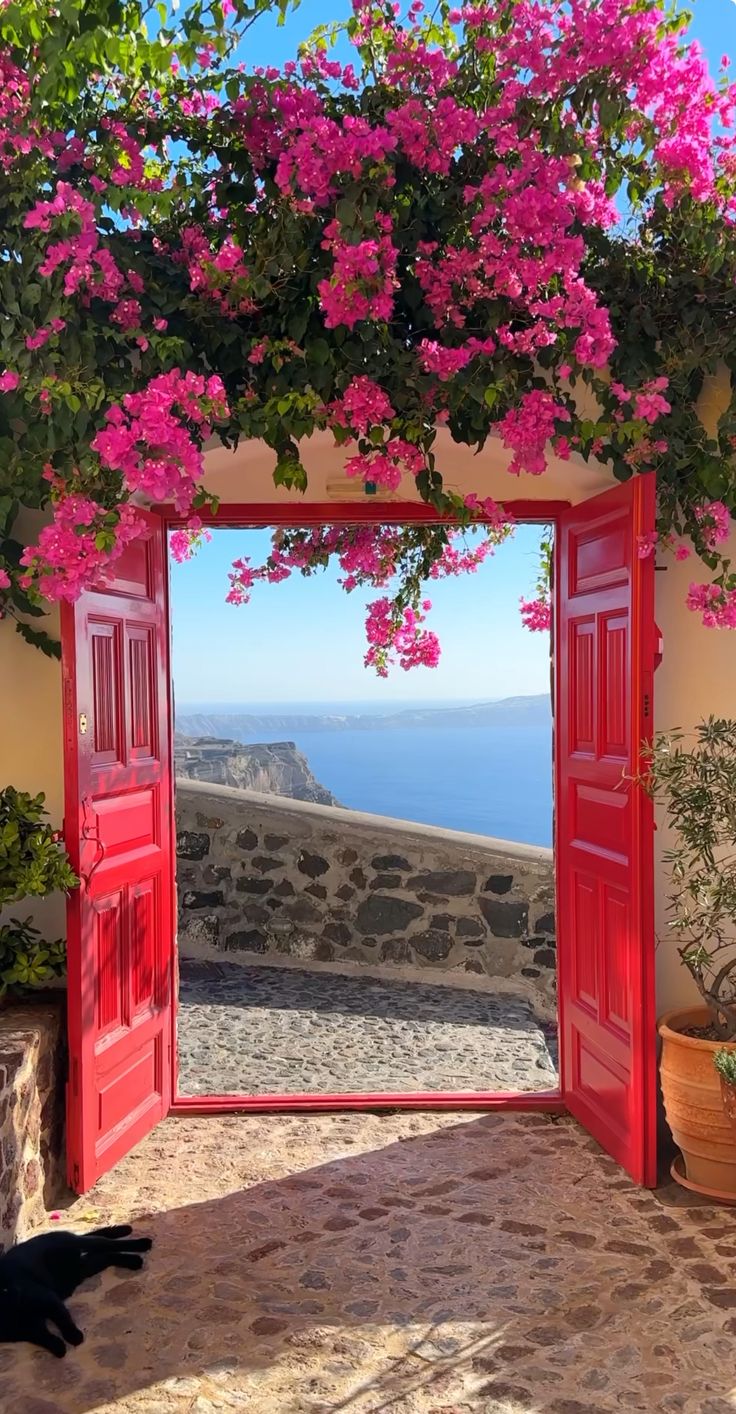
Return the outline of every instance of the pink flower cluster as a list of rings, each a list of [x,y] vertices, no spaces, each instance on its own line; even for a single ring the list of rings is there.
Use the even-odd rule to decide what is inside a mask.
[[[505,536],[509,533],[513,525],[513,518],[504,508],[491,497],[481,498],[475,493],[470,493],[464,497],[465,508],[473,513],[474,519],[483,522],[497,532],[501,532]]]
[[[662,416],[671,412],[671,404],[663,395],[669,384],[669,380],[664,376],[649,381],[638,390],[629,391],[619,382],[612,382],[611,391],[621,404],[633,404],[633,416],[652,425]]]
[[[703,626],[736,629],[736,590],[725,590],[713,583],[707,585],[691,583],[687,599],[688,608],[701,614]]]
[[[383,597],[369,604],[366,619],[366,631],[369,647],[364,659],[365,666],[374,668],[380,677],[387,678],[389,669],[395,663],[405,671],[418,666],[436,667],[440,657],[440,645],[435,633],[422,628],[426,611],[432,606],[429,600],[424,600],[421,609],[407,608],[398,616],[390,598]]]
[[[187,227],[182,234],[182,251],[180,257],[186,266],[191,290],[216,303],[222,313],[232,318],[255,312],[257,307],[250,292],[250,273],[244,262],[243,250],[232,237],[227,236],[218,250],[214,251],[203,231],[196,227]]]
[[[345,472],[348,477],[359,477],[366,484],[371,484],[386,491],[396,491],[406,471],[416,478],[426,467],[425,457],[421,449],[400,438],[391,438],[384,444],[368,451],[355,453],[345,460]]]
[[[520,612],[523,624],[529,630],[533,632],[547,632],[551,631],[552,616],[550,598],[541,596],[531,601],[527,601],[522,597],[520,601]]]
[[[729,511],[722,501],[713,501],[698,509],[696,514],[701,526],[702,536],[709,550],[713,550],[729,538],[732,527],[732,519]]]
[[[639,559],[648,559],[653,555],[659,542],[659,535],[657,531],[651,531],[639,536],[637,543],[637,551]]]
[[[169,548],[172,559],[177,563],[183,563],[191,560],[202,545],[211,541],[212,537],[210,531],[203,526],[201,518],[196,516],[190,518],[185,527],[171,532],[169,539]]]
[[[142,493],[153,501],[173,500],[179,511],[189,510],[202,469],[201,443],[209,434],[211,421],[228,415],[222,380],[173,370],[152,379],[143,392],[127,394],[122,403],[108,410],[105,426],[91,443],[103,466],[121,475],[128,494]],[[111,513],[92,498],[75,491],[68,492],[51,469],[48,473],[55,501],[53,523],[40,531],[37,545],[26,550],[22,559],[29,583],[32,579],[48,599],[76,599],[82,591],[91,587],[141,531],[142,523],[131,503],[124,501]],[[192,544],[204,537],[200,522],[194,520],[182,535]],[[181,539],[175,542],[179,551],[185,543]],[[196,437],[189,429],[190,422],[196,427]]]
[[[545,390],[535,389],[522,395],[519,406],[508,411],[498,424],[504,446],[514,452],[508,470],[517,475],[523,471],[536,475],[542,474],[546,468],[545,446],[555,432],[557,422],[570,422],[570,414],[567,408],[556,401],[552,394]]]
[[[394,410],[387,394],[371,379],[363,374],[353,378],[341,397],[333,402],[329,410],[331,423],[349,429],[353,434],[365,435],[370,429],[390,422],[394,415]]]
[[[333,254],[333,268],[331,276],[318,282],[318,291],[327,329],[343,325],[352,329],[356,323],[367,319],[385,321],[391,319],[395,290],[399,287],[396,273],[397,251],[391,240],[392,221],[389,216],[378,213],[375,220],[379,234],[352,244],[345,240],[338,221],[331,221],[325,228],[322,246]]]
[[[386,116],[386,126],[407,159],[420,170],[428,173],[447,175],[457,152],[463,145],[472,146],[480,136],[484,121],[472,108],[461,106],[453,96],[445,95],[430,105],[416,97],[409,98]]]
[[[238,606],[246,604],[250,601],[253,586],[258,578],[262,577],[259,572],[252,568],[247,557],[242,557],[233,561],[232,568],[228,575],[230,587],[226,597],[226,603]]]
[[[142,308],[139,300],[128,298],[118,302],[110,316],[111,322],[115,323],[124,331],[128,332],[140,328],[142,317]]]
[[[368,583],[375,587],[384,587],[396,572],[396,563],[401,544],[400,535],[396,528],[388,527],[360,526],[339,541],[339,564],[343,574],[341,583],[346,592],[351,592],[361,584]]]
[[[96,436],[91,445],[98,452],[102,465],[121,474],[128,493],[141,493],[154,502],[173,501],[179,511],[188,512],[203,469],[201,445],[209,434],[211,422],[224,419],[228,413],[224,388],[219,376],[206,377],[175,369],[152,379],[143,391],[126,395],[121,403],[108,410],[105,426]],[[195,439],[186,423],[193,422],[198,430]]]
[[[362,116],[346,115],[341,124],[326,116],[319,105],[311,114],[301,130],[290,121],[292,114],[286,113],[287,129],[294,134],[281,151],[276,169],[276,182],[283,193],[305,198],[308,206],[325,206],[336,193],[339,178],[362,176],[365,163],[374,166],[383,164],[387,156],[397,145],[397,140],[386,127],[374,126]]]
[[[430,571],[430,578],[437,579],[475,572],[484,561],[494,553],[495,545],[491,538],[485,538],[474,546],[462,545],[456,546],[451,540],[445,549],[441,558],[434,563]]]
[[[110,174],[110,182],[118,187],[131,186],[139,189],[146,186],[144,179],[145,163],[140,143],[121,123],[108,120],[105,125],[110,133],[117,139],[119,150],[117,162]]]
[[[64,144],[66,140],[63,134],[52,135],[41,131],[29,118],[31,85],[27,76],[13,61],[7,53],[0,53],[0,171],[11,171],[18,159],[35,151],[46,157],[52,157],[57,146]]]
[[[423,372],[435,374],[440,382],[448,381],[469,364],[471,360],[480,355],[490,356],[496,351],[497,343],[491,336],[482,340],[473,337],[467,340],[461,347],[453,348],[440,344],[437,340],[422,339],[417,346],[417,357]]]
[[[144,532],[146,526],[132,505],[124,504],[117,509],[115,526],[108,527],[109,513],[95,501],[78,493],[64,496],[55,504],[53,522],[40,531],[37,546],[26,548],[20,560],[26,572],[22,582],[26,588],[32,582],[48,600],[75,601],[81,593],[102,580],[129,544]],[[98,542],[99,531],[109,529],[114,537],[114,544],[109,548],[106,538],[101,548]]]
[[[48,246],[43,262],[39,266],[39,273],[49,279],[61,266],[67,266],[63,287],[65,295],[73,295],[79,291],[88,297],[94,295],[108,302],[117,302],[126,280],[111,253],[100,241],[95,206],[70,184],[61,181],[56,184],[55,195],[50,201],[38,201],[24,219],[24,229],[49,233],[56,222],[72,213],[77,219],[80,228],[78,232]]]

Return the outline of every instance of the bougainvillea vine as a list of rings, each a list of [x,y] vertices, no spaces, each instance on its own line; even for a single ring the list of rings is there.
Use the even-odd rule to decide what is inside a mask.
[[[274,481],[298,494],[308,483],[299,448],[310,435],[328,430],[345,449],[345,472],[372,492],[417,495],[464,531],[482,523],[490,546],[505,520],[498,506],[453,487],[436,429],[475,449],[497,437],[513,476],[543,476],[551,458],[575,470],[593,458],[622,480],[651,470],[658,480],[658,538],[639,552],[695,555],[708,574],[693,582],[687,601],[709,627],[736,625],[736,575],[723,554],[736,506],[736,399],[725,396],[717,425],[705,427],[698,410],[704,378],[736,366],[736,90],[726,62],[713,77],[698,46],[686,41],[687,15],[649,0],[472,0],[461,6],[355,0],[347,23],[323,26],[284,68],[248,68],[248,29],[266,9],[289,10],[288,0],[193,0],[174,14],[161,7],[155,31],[137,0],[101,0],[79,7],[13,0],[0,8],[0,227],[0,594],[5,609],[22,618],[49,598],[75,598],[136,535],[137,504],[170,499],[191,522],[172,547],[180,558],[198,544],[209,503],[203,484],[205,442],[258,438],[274,450]],[[372,532],[371,554],[355,531],[356,562],[343,578],[384,590],[368,616],[369,665],[428,663],[437,651],[426,622],[427,582],[440,573],[472,570],[475,552],[443,525]],[[246,599],[256,573],[267,579],[346,556],[349,543],[326,533],[276,546],[267,567],[234,564],[229,598]],[[11,537],[12,525],[23,506],[50,508],[51,521],[29,547]],[[547,627],[550,601],[544,583],[521,608],[530,629]]]

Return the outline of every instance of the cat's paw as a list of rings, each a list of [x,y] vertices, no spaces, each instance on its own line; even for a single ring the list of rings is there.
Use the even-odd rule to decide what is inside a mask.
[[[138,1239],[139,1251],[151,1251],[153,1244],[153,1239],[150,1237],[145,1237]]]
[[[83,1343],[85,1338],[83,1333],[78,1327],[72,1327],[67,1333],[66,1338],[70,1345],[77,1347]]]

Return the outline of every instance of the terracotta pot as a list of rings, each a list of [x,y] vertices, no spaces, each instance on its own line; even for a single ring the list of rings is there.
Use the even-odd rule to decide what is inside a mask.
[[[736,1136],[736,1087],[728,1082],[721,1075],[720,1080],[722,1101],[725,1113]]]
[[[721,1193],[726,1197],[736,1195],[736,1129],[725,1109],[720,1077],[713,1063],[714,1053],[720,1049],[736,1050],[736,1042],[723,1043],[680,1034],[687,1028],[708,1026],[710,1018],[709,1010],[702,1006],[668,1013],[660,1020],[658,1028],[662,1043],[660,1074],[666,1117],[674,1139],[682,1152],[686,1176],[690,1184],[709,1191],[712,1196]]]

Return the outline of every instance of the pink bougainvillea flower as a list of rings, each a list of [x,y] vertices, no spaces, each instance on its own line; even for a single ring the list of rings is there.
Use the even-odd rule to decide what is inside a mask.
[[[730,536],[732,523],[730,512],[722,501],[712,501],[699,508],[696,512],[697,519],[700,523],[704,540],[709,549],[713,550],[717,545],[725,542]]]
[[[0,51],[0,170],[25,184],[17,220],[42,297],[28,301],[3,357],[21,364],[32,412],[46,417],[51,470],[38,471],[54,512],[24,564],[49,597],[75,598],[138,532],[129,498],[170,501],[188,517],[203,473],[203,445],[219,421],[225,438],[268,435],[272,444],[330,429],[347,449],[346,472],[374,490],[391,492],[412,477],[437,504],[462,510],[460,493],[444,488],[439,426],[479,447],[494,434],[508,450],[511,473],[543,474],[549,447],[559,460],[592,454],[629,471],[667,476],[668,441],[652,429],[671,413],[674,394],[659,370],[667,354],[648,350],[637,385],[628,387],[626,347],[617,363],[612,320],[590,255],[621,219],[614,187],[633,161],[644,233],[670,211],[726,240],[736,228],[736,88],[725,73],[711,78],[702,50],[663,18],[658,0],[468,0],[449,12],[454,36],[430,31],[421,0],[404,5],[352,0],[355,66],[316,44],[282,67],[268,64],[219,91],[229,47],[242,5],[225,0],[201,17],[185,68],[172,56],[169,74],[129,93],[129,73],[113,71],[97,123],[46,130],[33,102],[33,85],[12,48]],[[368,613],[371,667],[428,665],[438,652],[420,600],[398,610],[390,580],[407,572],[401,531],[380,525],[346,533],[332,527],[275,542],[264,566],[236,560],[230,578],[229,602],[246,602],[256,582],[275,583],[336,557],[346,591],[368,583],[382,592]],[[68,323],[109,341],[112,356],[84,404],[95,425],[66,486],[53,466],[70,460],[55,441],[86,382],[69,339],[69,371],[55,340]],[[697,474],[683,488],[671,521],[690,526],[696,552],[719,562],[732,526],[730,483],[721,501],[706,501]],[[454,536],[428,572],[431,578],[475,570],[504,532],[507,520],[497,503],[469,493],[464,508],[489,527],[472,547]],[[733,599],[725,569],[719,585],[693,585],[688,600],[709,626],[732,626]],[[177,309],[177,331],[197,369],[173,369],[157,301]],[[600,401],[600,424],[586,424],[564,387],[576,371]],[[205,534],[192,519],[171,537],[172,556],[186,560]],[[551,609],[542,592],[521,607],[529,628],[544,628]],[[690,553],[667,526],[667,496],[660,542],[680,560]],[[222,351],[222,374],[239,387],[232,413],[212,364]],[[21,373],[0,373],[0,393],[19,388]],[[493,65],[492,87],[477,84],[483,63]],[[658,539],[653,532],[638,547],[651,557]]]
[[[405,608],[398,616],[389,598],[383,597],[369,605],[366,620],[366,631],[369,647],[364,659],[365,666],[374,668],[380,677],[387,677],[390,666],[395,663],[405,671],[417,666],[436,667],[439,661],[440,651],[439,641],[434,633],[422,627],[427,607],[431,608],[431,601],[425,601],[422,609]]]
[[[386,393],[373,381],[364,374],[353,378],[342,396],[332,404],[330,410],[332,423],[350,429],[355,433],[363,435],[372,427],[390,422],[394,414],[394,409]]]
[[[700,613],[704,627],[712,627],[736,629],[736,590],[727,591],[715,584],[701,584],[691,583],[687,598],[687,605],[692,611]]]
[[[639,559],[645,559],[650,557],[654,552],[658,543],[659,537],[657,531],[653,531],[639,536],[637,541],[638,555]]]
[[[551,627],[551,606],[548,600],[541,598],[531,601],[520,598],[520,611],[523,625],[532,632],[550,631]]]

